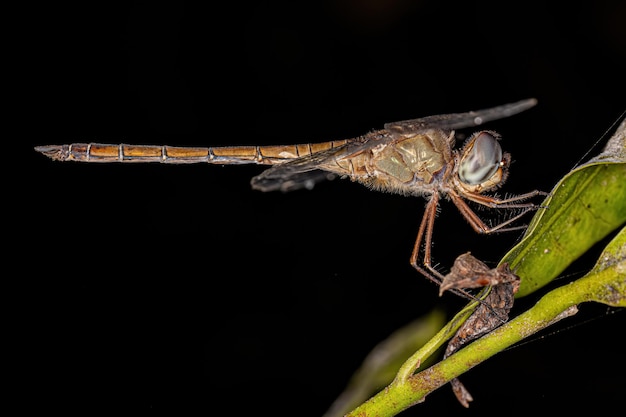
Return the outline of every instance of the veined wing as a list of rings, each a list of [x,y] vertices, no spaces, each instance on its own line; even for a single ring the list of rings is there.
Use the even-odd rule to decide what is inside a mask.
[[[344,160],[361,151],[374,145],[378,139],[383,139],[385,135],[379,135],[380,131],[349,140],[345,144],[329,149],[309,154],[268,168],[260,174],[252,178],[251,182],[252,188],[262,191],[281,191],[286,192],[304,188],[311,189],[315,184],[325,180],[335,178],[337,171],[343,171],[337,162]],[[331,170],[322,168],[332,166],[338,168]],[[347,170],[344,174],[350,174]]]
[[[385,129],[396,136],[411,136],[428,129],[434,129],[451,130],[477,126],[490,121],[506,118],[526,110],[536,105],[538,100],[531,98],[512,103],[481,110],[458,113],[438,115],[403,121],[388,123],[384,125]]]
[[[476,111],[430,116],[410,120],[388,123],[384,125],[384,130],[375,131],[358,138],[352,139],[343,145],[298,158],[272,167],[252,179],[251,183],[253,188],[263,191],[289,191],[304,188],[310,189],[317,183],[333,176],[333,173],[342,172],[342,168],[337,163],[372,147],[387,144],[405,137],[410,137],[430,129],[452,130],[460,128],[476,126],[490,121],[508,117],[528,109],[537,104],[537,99],[527,99],[521,101]],[[324,165],[338,168],[330,170],[323,170]],[[346,169],[345,174],[351,174]]]

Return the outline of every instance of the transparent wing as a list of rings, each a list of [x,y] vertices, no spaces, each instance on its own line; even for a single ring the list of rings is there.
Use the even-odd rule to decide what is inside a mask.
[[[404,136],[412,136],[428,129],[436,129],[451,130],[466,127],[476,126],[490,121],[508,117],[523,111],[537,104],[537,99],[527,99],[517,102],[481,110],[462,113],[439,115],[384,124],[385,129],[372,132],[361,137],[353,139],[341,146],[305,156],[271,167],[252,179],[251,184],[254,189],[265,191],[290,191],[303,188],[311,189],[316,183],[336,176],[322,169],[324,164],[332,164],[333,160],[346,159],[371,147],[393,142],[400,139]]]
[[[310,189],[317,183],[325,180],[334,178],[336,175],[321,168],[323,165],[328,164],[341,159],[347,158],[363,149],[373,145],[377,138],[382,139],[382,137],[371,134],[358,138],[356,138],[338,147],[314,153],[277,165],[267,169],[257,176],[253,177],[251,181],[252,188],[262,191],[281,191],[286,192],[303,188]]]
[[[251,182],[252,188],[263,192],[276,191],[288,192],[304,188],[308,189],[312,189],[316,183],[335,178],[334,174],[318,169],[314,169],[310,171],[302,172],[294,172],[288,173],[281,169],[281,166],[275,166],[268,169],[261,174],[253,178]]]
[[[434,129],[452,130],[462,128],[477,126],[487,122],[508,117],[529,109],[537,104],[537,100],[533,98],[524,100],[491,108],[480,110],[461,113],[438,115],[403,121],[388,123],[384,126],[386,130],[395,135],[412,135],[427,129]]]

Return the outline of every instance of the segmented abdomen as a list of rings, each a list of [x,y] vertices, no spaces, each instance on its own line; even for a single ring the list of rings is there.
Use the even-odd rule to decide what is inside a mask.
[[[226,164],[263,164],[268,165],[277,164],[303,156],[329,149],[345,144],[348,140],[340,140],[327,142],[292,145],[260,146],[191,147],[178,147],[168,146],[116,144],[84,143],[76,143],[65,145],[48,145],[36,147],[36,150],[55,160],[66,161],[95,162],[155,162],[176,164],[197,163]]]

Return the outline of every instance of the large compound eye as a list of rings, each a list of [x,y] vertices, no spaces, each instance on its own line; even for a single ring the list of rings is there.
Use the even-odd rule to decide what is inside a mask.
[[[500,166],[502,159],[502,150],[495,136],[488,132],[484,131],[477,134],[474,140],[471,144],[471,148],[462,158],[458,172],[460,180],[469,185],[473,185],[480,184],[490,179],[496,172]]]

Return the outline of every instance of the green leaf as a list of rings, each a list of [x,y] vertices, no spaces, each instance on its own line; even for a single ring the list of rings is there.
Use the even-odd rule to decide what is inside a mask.
[[[521,242],[505,255],[501,262],[508,262],[511,269],[522,279],[517,297],[525,296],[542,287],[558,276],[574,261],[594,245],[626,222],[626,161],[625,154],[626,122],[622,122],[616,133],[608,143],[604,152],[594,159],[572,171],[561,180],[542,204],[545,208],[538,211],[531,222]]]
[[[418,349],[431,339],[445,323],[446,318],[444,312],[434,309],[430,314],[416,319],[392,333],[389,337],[377,345],[367,356],[360,367],[353,375],[345,389],[329,408],[323,417],[341,417],[374,394],[380,389],[392,382],[402,364]]]
[[[594,301],[616,307],[626,307],[626,227],[623,227],[617,235],[606,247],[591,271],[582,278],[577,281],[581,285],[585,284],[591,287],[587,290],[588,296],[587,301]]]

